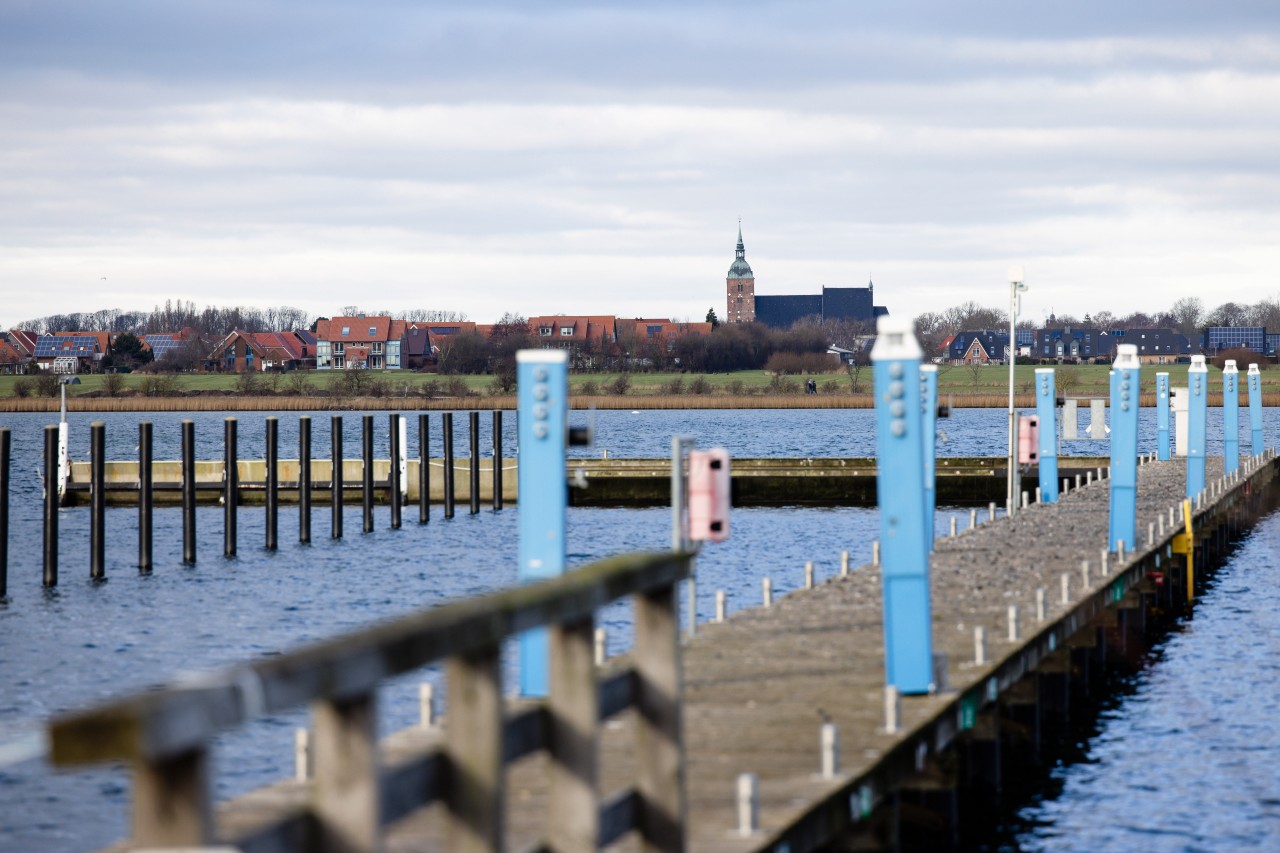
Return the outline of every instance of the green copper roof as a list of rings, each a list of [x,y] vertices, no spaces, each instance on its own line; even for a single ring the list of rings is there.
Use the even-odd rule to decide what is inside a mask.
[[[729,270],[727,277],[731,279],[753,279],[754,275],[749,265],[745,259],[745,250],[741,228],[741,222],[739,222],[739,230],[738,241],[736,246],[735,259]]]

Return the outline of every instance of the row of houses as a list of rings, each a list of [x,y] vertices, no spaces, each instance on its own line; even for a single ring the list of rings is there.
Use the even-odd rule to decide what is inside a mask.
[[[1109,362],[1114,358],[1116,344],[1124,343],[1136,345],[1140,362],[1152,364],[1188,363],[1193,352],[1213,356],[1230,349],[1245,348],[1264,356],[1274,356],[1280,346],[1280,334],[1267,334],[1265,327],[1210,327],[1194,339],[1169,328],[1103,329],[1101,328],[1057,328],[1014,330],[1018,357],[1044,363],[1084,363]],[[1007,361],[1009,349],[1009,333],[1007,329],[995,330],[966,330],[943,341],[944,358],[953,364],[982,364]]]
[[[303,369],[336,370],[358,369],[417,370],[436,365],[465,335],[487,340],[501,327],[470,322],[414,322],[383,316],[358,315],[321,318],[309,329],[274,332],[235,331],[211,339],[188,329],[172,333],[139,336],[144,349],[158,361],[182,356],[186,367],[217,372],[253,372]],[[601,315],[549,315],[530,318],[525,333],[539,344],[569,350],[576,364],[610,354],[626,354],[645,345],[671,349],[678,338],[686,335],[711,333],[711,323],[681,323],[667,319],[623,318]],[[57,373],[99,372],[112,365],[113,347],[120,334],[111,332],[62,332],[46,336],[16,329],[0,333],[0,373],[25,373],[30,365]]]

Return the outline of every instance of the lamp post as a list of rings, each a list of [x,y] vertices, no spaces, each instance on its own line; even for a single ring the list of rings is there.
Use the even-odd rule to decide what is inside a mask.
[[[69,438],[68,425],[66,421],[66,386],[71,385],[78,385],[82,384],[77,375],[59,375],[60,397],[60,418],[58,426],[59,445],[58,450],[58,474],[57,491],[59,502],[65,495],[69,471]]]
[[[1010,267],[1008,273],[1010,288],[1009,332],[1008,358],[1009,370],[1008,399],[1008,435],[1007,512],[1010,516],[1017,511],[1019,482],[1017,455],[1018,446],[1017,427],[1017,419],[1014,405],[1016,348],[1016,322],[1018,314],[1019,294],[1028,290],[1028,286],[1024,282],[1024,269],[1021,265]]]

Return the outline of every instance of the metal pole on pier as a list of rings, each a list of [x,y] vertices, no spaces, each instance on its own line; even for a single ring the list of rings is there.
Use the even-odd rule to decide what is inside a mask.
[[[153,471],[152,467],[153,425],[148,421],[144,421],[139,424],[139,470],[138,565],[140,572],[148,573],[152,570],[153,514]]]
[[[492,507],[494,511],[503,510],[503,465],[502,442],[502,423],[503,419],[501,410],[494,410],[492,417],[493,469],[492,473],[493,495]]]
[[[1250,453],[1255,456],[1263,452],[1262,399],[1260,380],[1260,371],[1257,363],[1250,363],[1247,374],[1249,397],[1249,413],[1251,433]]]
[[[311,540],[312,478],[311,450],[312,440],[311,420],[309,416],[300,416],[299,421],[299,464],[298,487],[299,521],[299,540],[301,544],[309,544]]]
[[[479,492],[480,484],[479,451],[479,412],[474,411],[469,413],[469,514],[478,514],[480,510],[480,499]]]
[[[1157,448],[1157,460],[1167,462],[1170,458],[1170,390],[1169,373],[1160,371],[1156,376],[1157,430],[1158,443]]]
[[[1110,376],[1111,438],[1111,451],[1109,485],[1109,527],[1108,550],[1136,550],[1137,435],[1140,385],[1140,365],[1135,344],[1119,344],[1116,348],[1117,353]]]
[[[400,440],[400,414],[391,412],[389,419],[390,456],[389,487],[390,525],[392,529],[399,529],[402,524],[402,510],[401,501],[400,462],[403,451]]]
[[[1238,369],[1235,361],[1228,359],[1224,363],[1223,374],[1223,419],[1224,475],[1234,473],[1239,468],[1239,404]]]
[[[233,557],[237,554],[239,485],[238,454],[238,420],[232,416],[224,419],[224,493],[223,497],[224,519],[224,557]]]
[[[565,569],[567,485],[565,477],[568,403],[567,354],[562,350],[522,350],[517,353],[517,390],[519,410],[519,480],[524,496],[519,511],[518,581],[528,583],[561,575]],[[519,691],[522,696],[546,696],[549,684],[549,644],[546,628],[522,633],[519,644]]]
[[[924,519],[926,540],[931,551],[935,533],[934,517],[936,508],[937,388],[937,365],[929,364],[919,367],[921,389],[921,436],[923,441],[924,487],[925,510]]]
[[[1188,438],[1185,497],[1192,498],[1205,488],[1207,401],[1207,369],[1204,355],[1193,355],[1188,370],[1189,395],[1188,400]]]
[[[279,476],[278,441],[278,419],[274,417],[266,417],[265,476],[265,513],[266,519],[265,544],[266,550],[276,550],[278,545]]]
[[[7,428],[0,427],[0,602],[7,597],[8,544],[9,540],[9,499],[11,436]]]
[[[429,524],[429,509],[430,489],[429,414],[419,414],[419,478],[418,482],[419,496],[419,524]]]
[[[1035,372],[1036,406],[1039,425],[1038,467],[1039,473],[1040,503],[1057,503],[1059,490],[1058,467],[1058,445],[1056,415],[1056,379],[1054,368],[1037,368]]]
[[[58,581],[58,506],[59,426],[49,425],[44,428],[44,512],[43,543],[43,586],[48,587],[56,586]]]
[[[1009,371],[1008,392],[1008,446],[1007,497],[1006,504],[1008,515],[1016,514],[1020,488],[1020,473],[1018,465],[1018,453],[1017,416],[1015,408],[1016,322],[1018,314],[1020,293],[1029,290],[1024,281],[1024,270],[1022,266],[1014,266],[1009,268],[1007,277],[1010,285],[1010,296],[1008,358]]]
[[[878,336],[871,354],[876,402],[876,438],[879,469],[894,472],[892,477],[877,477],[877,493],[881,524],[886,683],[904,694],[927,693],[934,687],[929,584],[929,541],[926,536],[923,500],[909,484],[922,483],[925,470],[920,407],[911,403],[920,399],[920,350],[909,319],[882,315],[878,322]]]
[[[373,451],[373,415],[364,415],[362,419],[362,478],[363,533],[373,532],[374,527],[373,514],[374,468]]]
[[[331,422],[331,488],[330,492],[331,502],[331,538],[336,539],[343,537],[343,517],[344,505],[342,415],[333,415]]]
[[[443,454],[443,478],[444,518],[449,519],[454,517],[455,501],[454,489],[455,479],[453,443],[453,413],[443,413],[442,418]]]
[[[190,564],[196,562],[196,497],[194,421],[184,420],[181,424],[181,480],[183,543],[183,562]]]
[[[90,577],[95,580],[105,579],[105,423],[93,421],[90,425]]]

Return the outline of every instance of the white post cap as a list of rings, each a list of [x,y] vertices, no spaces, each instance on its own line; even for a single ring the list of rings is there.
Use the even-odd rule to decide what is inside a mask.
[[[1141,366],[1137,354],[1137,346],[1133,344],[1120,344],[1116,346],[1117,354],[1114,363],[1115,369],[1127,369]]]
[[[1012,265],[1008,268],[1007,277],[1010,282],[1024,282],[1025,271],[1023,265]]]
[[[936,364],[921,364],[920,370],[925,373],[937,373],[938,368]]]
[[[1201,354],[1191,355],[1191,363],[1188,371],[1201,372],[1207,372],[1205,356]]]
[[[870,354],[871,361],[918,358],[922,358],[922,350],[914,335],[914,319],[882,315],[877,322],[877,338]]]
[[[517,363],[541,363],[554,364],[567,363],[567,351],[560,349],[524,349],[517,352]]]
[[[1256,375],[1260,373],[1260,369],[1256,363],[1251,363],[1248,368],[1248,375]]]
[[[1042,368],[1036,368],[1034,372],[1037,374],[1051,374],[1055,373],[1055,368],[1044,367]]]
[[[1234,374],[1238,372],[1237,364],[1235,360],[1231,359],[1227,359],[1224,364],[1223,373],[1230,373]]]

